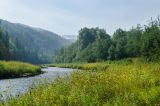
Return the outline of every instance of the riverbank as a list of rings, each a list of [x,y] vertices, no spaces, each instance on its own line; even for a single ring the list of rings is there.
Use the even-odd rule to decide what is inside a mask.
[[[26,94],[18,98],[13,98],[8,102],[0,105],[7,105],[9,106],[14,105],[18,106],[25,105],[29,106],[30,105],[48,105],[46,106],[55,105],[61,105],[59,106],[68,105],[72,106],[77,105],[90,105],[94,106],[99,105],[118,105],[122,106],[131,105],[137,106],[142,105],[156,105],[160,103],[160,63],[146,63],[137,61],[125,60],[120,61],[107,62],[95,63],[90,63],[84,64],[86,63],[72,64],[58,64],[53,66],[76,68],[77,67],[82,70],[75,71],[69,76],[63,77],[58,77],[55,82],[50,85],[43,84],[37,88],[31,90]]]
[[[30,77],[17,78],[6,80],[7,79],[1,80],[0,81],[0,101],[5,101],[9,100],[10,96],[11,98],[18,97],[21,95],[23,95],[28,92],[28,89],[29,91],[31,87],[36,88],[35,86],[39,86],[38,85],[43,83],[46,84],[52,83],[57,76],[59,76],[59,77],[67,74],[68,75],[73,71],[72,69],[64,68],[50,67],[46,67],[48,68],[42,68],[42,72],[45,72],[42,74]]]
[[[27,63],[20,62],[10,61],[0,61],[0,79],[16,78],[20,77],[24,77],[33,76],[41,73],[42,72],[40,67]]]

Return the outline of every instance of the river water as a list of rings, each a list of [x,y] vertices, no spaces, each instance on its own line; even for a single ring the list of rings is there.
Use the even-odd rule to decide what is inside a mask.
[[[16,96],[21,94],[26,93],[33,84],[38,84],[44,80],[49,82],[54,80],[57,76],[61,76],[68,75],[73,71],[73,69],[63,68],[51,67],[47,67],[49,68],[45,68],[41,70],[44,72],[43,74],[32,77],[19,78],[11,79],[0,80],[0,100],[4,100],[10,97],[11,96]]]

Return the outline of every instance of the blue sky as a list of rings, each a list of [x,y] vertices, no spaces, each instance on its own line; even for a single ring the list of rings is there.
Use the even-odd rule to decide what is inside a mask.
[[[20,23],[32,26],[37,27],[43,28],[54,32],[61,35],[77,35],[79,30],[83,27],[98,27],[106,29],[106,31],[110,34],[112,34],[116,29],[120,27],[126,30],[138,24],[145,24],[151,17],[156,18],[159,14],[160,16],[160,0],[0,0],[0,18],[6,20],[16,23]]]

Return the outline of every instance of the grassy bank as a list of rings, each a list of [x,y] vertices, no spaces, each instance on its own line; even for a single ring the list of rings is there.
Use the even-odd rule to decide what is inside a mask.
[[[37,66],[31,65],[33,64],[18,62],[12,61],[8,62],[4,61],[0,61],[0,79],[13,78],[22,77],[35,75],[41,73],[41,69]]]
[[[73,64],[69,64],[53,65],[55,66],[64,67],[77,68],[82,70],[73,72],[70,77],[58,78],[56,80],[53,84],[49,85],[42,85],[39,87],[31,90],[31,91],[17,99],[13,98],[8,103],[4,103],[0,105],[6,105],[10,106],[14,105],[19,106],[25,105],[26,106],[51,106],[55,105],[62,106],[94,106],[109,105],[132,106],[136,106],[143,105],[141,106],[152,105],[159,105],[160,101],[160,63],[147,63],[129,60],[122,61],[110,62],[95,63],[91,63],[85,64],[86,63]]]

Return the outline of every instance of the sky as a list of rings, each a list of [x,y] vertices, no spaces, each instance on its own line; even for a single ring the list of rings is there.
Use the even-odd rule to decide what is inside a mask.
[[[81,28],[86,27],[98,27],[103,28],[105,29],[107,33],[112,34],[115,30],[119,28],[124,28],[122,29],[126,30],[130,29],[132,26],[136,26],[138,24],[145,24],[152,18],[150,17],[156,18],[159,14],[160,16],[160,0],[0,0],[0,18],[14,23],[20,23],[28,25],[34,27],[42,28],[56,33],[60,35],[78,35],[78,32]]]

